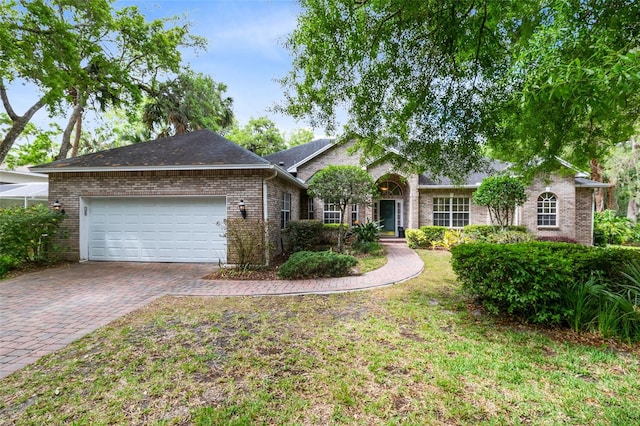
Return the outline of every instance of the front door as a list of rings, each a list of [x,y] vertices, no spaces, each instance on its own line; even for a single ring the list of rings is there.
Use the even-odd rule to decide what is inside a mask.
[[[395,229],[396,219],[395,200],[380,200],[379,204],[380,208],[380,219],[382,222],[383,229],[383,233],[387,234],[395,235],[396,227]]]

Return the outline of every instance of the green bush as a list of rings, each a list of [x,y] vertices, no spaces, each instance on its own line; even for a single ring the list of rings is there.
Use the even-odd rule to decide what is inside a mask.
[[[530,242],[505,245],[482,243],[460,245],[452,248],[452,264],[466,292],[480,299],[491,312],[504,312],[519,315],[529,321],[538,322],[559,322],[568,311],[560,299],[567,288],[578,282],[586,282],[595,274],[600,275],[607,288],[612,288],[625,279],[624,272],[627,264],[640,260],[640,252],[634,250],[616,249],[611,248],[605,249],[565,243]]]
[[[425,233],[418,229],[405,229],[405,237],[407,244],[409,248],[428,248],[431,246],[426,237]]]
[[[300,251],[292,255],[278,270],[278,276],[283,279],[294,279],[324,277],[338,277],[350,275],[351,270],[357,263],[357,259],[352,256],[340,254],[329,251],[316,252],[306,251]]]
[[[18,263],[13,257],[4,255],[0,255],[0,278],[5,276],[9,271],[15,268],[18,264]]]
[[[536,236],[528,232],[506,230],[491,234],[486,237],[485,241],[489,243],[504,244],[508,244],[524,242],[528,242],[536,240]]]
[[[293,253],[301,251],[307,251],[315,249],[320,245],[323,231],[323,224],[317,220],[301,220],[299,221],[291,221],[288,223],[286,233],[289,253]]]
[[[439,226],[421,226],[420,231],[424,233],[427,242],[427,246],[431,246],[432,242],[443,240],[445,232],[450,228]]]
[[[384,253],[384,249],[382,245],[377,241],[369,242],[361,242],[357,240],[353,242],[352,247],[353,252],[357,253],[377,255],[383,253]]]
[[[378,241],[380,238],[382,227],[379,221],[372,222],[368,219],[364,224],[358,224],[350,229],[355,236],[356,242],[361,243],[366,243]]]
[[[616,211],[612,210],[606,210],[602,212],[596,212],[594,216],[594,231],[596,229],[604,233],[606,244],[624,244],[627,240],[632,238],[634,234],[633,225],[629,219],[625,217],[617,215]]]
[[[57,235],[60,224],[65,217],[63,214],[49,210],[45,205],[40,204],[24,209],[19,207],[0,210],[0,255],[13,257],[18,263],[29,262],[47,262],[53,260],[54,251],[52,240]]]
[[[467,225],[463,228],[463,232],[465,236],[471,239],[481,241],[485,241],[489,237],[495,234],[500,232],[498,227],[491,225]],[[510,225],[505,228],[504,232],[508,231],[515,232],[527,233],[528,231],[525,226],[514,225]]]

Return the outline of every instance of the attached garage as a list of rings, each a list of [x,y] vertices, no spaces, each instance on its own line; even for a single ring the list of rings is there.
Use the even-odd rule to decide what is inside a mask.
[[[49,175],[49,205],[56,201],[66,213],[62,226],[65,237],[60,239],[61,256],[67,260],[236,264],[242,253],[244,241],[260,242],[254,262],[267,262],[282,250],[280,227],[285,195],[291,200],[289,215],[299,217],[299,201],[305,185],[282,168],[209,130],[199,130],[166,138],[143,142],[67,159],[59,160],[31,169]],[[225,229],[229,223],[234,224],[226,237]]]
[[[86,237],[81,234],[81,241],[86,240],[88,260],[107,261],[168,262],[226,262],[226,241],[222,225],[226,215],[226,197],[109,197],[107,198],[90,198],[84,201],[87,208],[86,225]]]

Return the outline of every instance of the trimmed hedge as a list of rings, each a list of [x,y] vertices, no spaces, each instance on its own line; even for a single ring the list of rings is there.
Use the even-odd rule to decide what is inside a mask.
[[[507,313],[520,316],[528,321],[539,323],[558,323],[565,319],[569,311],[562,301],[563,292],[576,282],[586,282],[594,274],[600,275],[606,285],[611,286],[624,279],[621,272],[632,260],[640,261],[640,255],[637,251],[620,249],[604,249],[565,243],[530,242],[511,244],[490,244],[486,243],[464,244],[452,248],[452,266],[462,284],[463,290],[480,300],[491,313]]]
[[[291,255],[291,257],[278,269],[278,276],[283,279],[293,279],[323,277],[338,277],[350,275],[351,270],[357,263],[357,259],[352,256],[339,254],[331,251],[312,252],[310,251],[301,251]]]
[[[463,232],[466,236],[474,239],[478,239],[483,240],[491,235],[495,234],[499,232],[497,227],[490,225],[468,225],[463,228]],[[520,226],[512,225],[505,228],[505,231],[511,231],[516,232],[527,233],[528,231],[525,226]]]
[[[287,229],[286,233],[287,237],[288,249],[290,253],[313,250],[319,246],[321,242],[321,236],[323,232],[323,223],[317,220],[301,220],[299,221],[290,221],[287,225]]]
[[[430,247],[432,242],[443,240],[445,232],[450,228],[439,226],[422,226],[418,229],[424,233],[426,240],[426,244]]]

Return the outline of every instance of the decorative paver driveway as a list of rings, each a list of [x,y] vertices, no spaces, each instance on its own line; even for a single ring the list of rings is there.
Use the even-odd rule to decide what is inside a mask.
[[[385,243],[389,260],[384,267],[360,276],[328,279],[285,281],[214,281],[201,279],[216,267],[208,264],[87,262],[25,275],[14,279],[0,282],[0,379],[48,354],[57,350],[124,315],[148,304],[155,299],[166,295],[189,296],[244,296],[317,294],[360,290],[394,284],[416,276],[422,271],[423,263],[415,252],[400,243]]]

